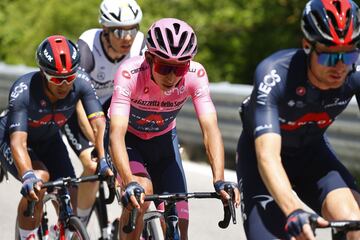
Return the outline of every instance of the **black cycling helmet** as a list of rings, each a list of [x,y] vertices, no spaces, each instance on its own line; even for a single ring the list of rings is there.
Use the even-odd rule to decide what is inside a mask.
[[[359,7],[351,0],[310,0],[307,4],[303,12],[301,23],[301,29],[306,39],[313,43],[318,42],[328,46],[335,45],[349,45],[356,44],[360,39],[360,14]]]
[[[47,38],[41,43],[37,49],[36,54],[36,60],[38,65],[40,69],[51,75],[69,75],[77,71],[80,63],[80,54],[78,49],[76,45],[71,41],[60,35],[55,35]]]

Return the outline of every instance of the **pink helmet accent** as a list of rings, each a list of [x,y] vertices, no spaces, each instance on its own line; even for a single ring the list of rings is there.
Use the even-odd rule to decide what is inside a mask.
[[[149,52],[163,59],[168,60],[174,60],[180,62],[184,62],[192,59],[195,55],[197,51],[197,39],[194,30],[185,22],[178,19],[172,18],[164,18],[159,20],[152,24],[148,31],[146,42],[147,48]]]

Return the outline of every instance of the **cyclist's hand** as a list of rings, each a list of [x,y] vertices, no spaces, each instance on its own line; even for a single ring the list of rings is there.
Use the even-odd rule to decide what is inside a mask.
[[[21,180],[23,184],[20,192],[21,192],[22,195],[29,200],[37,201],[39,200],[36,194],[36,192],[38,192],[41,190],[42,180],[37,177],[36,176],[33,170],[28,170],[30,171],[26,171],[22,177]]]
[[[223,201],[223,202],[227,202],[228,199],[230,199],[229,191],[231,191],[232,190],[234,194],[233,193],[233,198],[235,202],[235,206],[238,207],[240,203],[240,193],[238,187],[236,183],[227,181],[220,180],[214,183],[215,192],[216,191],[221,197]],[[229,188],[231,189],[228,189]]]
[[[112,176],[114,175],[108,163],[105,158],[104,156],[102,159],[101,157],[98,163],[98,171],[101,176],[106,177]]]
[[[314,231],[316,229],[312,229],[310,225],[310,218],[316,218],[318,227],[319,226],[324,226],[324,227],[328,225],[328,222],[315,214],[307,212],[301,209],[297,209],[288,216],[287,219],[285,227],[285,231],[287,236],[287,239],[291,240],[304,239],[315,240],[315,236]]]
[[[131,208],[130,206],[130,210],[132,207],[140,209],[140,204],[143,204],[144,202],[145,191],[144,191],[143,187],[136,182],[130,182],[129,184],[125,186],[124,192],[121,198],[121,201],[124,207],[128,208],[129,206],[130,201],[132,206]]]

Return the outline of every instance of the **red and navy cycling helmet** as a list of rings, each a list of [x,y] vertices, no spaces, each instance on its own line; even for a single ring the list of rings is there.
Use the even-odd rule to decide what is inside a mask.
[[[358,43],[360,39],[360,14],[359,7],[351,0],[310,0],[307,4],[303,12],[301,23],[301,28],[306,39],[307,39],[311,42],[318,42],[328,46],[345,45],[350,45]]]
[[[60,35],[55,35],[47,38],[38,46],[36,53],[36,57],[37,63],[40,69],[51,75],[59,76],[64,75],[68,75],[72,74],[76,72],[79,66],[80,62],[80,54],[78,49],[76,45],[71,41]]]
[[[163,59],[167,60],[171,60],[179,62],[185,62],[192,59],[195,55],[197,51],[197,39],[194,31],[188,24],[181,20],[173,18],[164,18],[159,20],[152,24],[148,31],[146,41],[147,48],[150,53],[155,55]]]

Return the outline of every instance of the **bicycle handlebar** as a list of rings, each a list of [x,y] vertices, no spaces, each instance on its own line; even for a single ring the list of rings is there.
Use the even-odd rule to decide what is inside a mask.
[[[353,220],[333,221],[329,221],[329,224],[325,226],[322,226],[318,225],[317,221],[317,217],[313,216],[315,217],[310,217],[310,224],[313,231],[314,233],[316,228],[330,228],[335,230],[336,233],[341,232],[345,233],[349,231],[358,230],[360,230],[360,221],[358,220]]]
[[[75,184],[86,182],[101,181],[106,181],[109,190],[109,194],[108,198],[105,199],[105,203],[108,204],[112,203],[114,199],[116,190],[115,187],[115,178],[113,177],[104,177],[98,174],[96,175],[86,176],[75,178],[67,177],[63,178],[53,181],[44,183],[41,187],[41,189],[52,187],[67,187],[71,186]],[[28,204],[26,210],[22,213],[26,217],[33,217],[34,213],[35,201],[32,201],[28,200]]]
[[[160,200],[170,202],[175,202],[188,199],[195,198],[199,199],[212,198],[221,199],[220,195],[215,192],[194,192],[192,193],[174,193],[146,195],[143,201],[149,201]],[[233,199],[233,192],[231,186],[227,186],[225,189],[230,195],[230,199],[227,200],[227,204],[224,207],[224,219],[218,222],[218,226],[221,228],[227,228],[229,224],[231,219],[233,220],[233,224],[236,224],[236,215],[234,203]],[[135,229],[135,223],[138,209],[134,208],[130,211],[130,216],[127,224],[123,228],[124,233],[129,233]],[[135,193],[135,196],[138,201],[140,200],[140,194]]]

